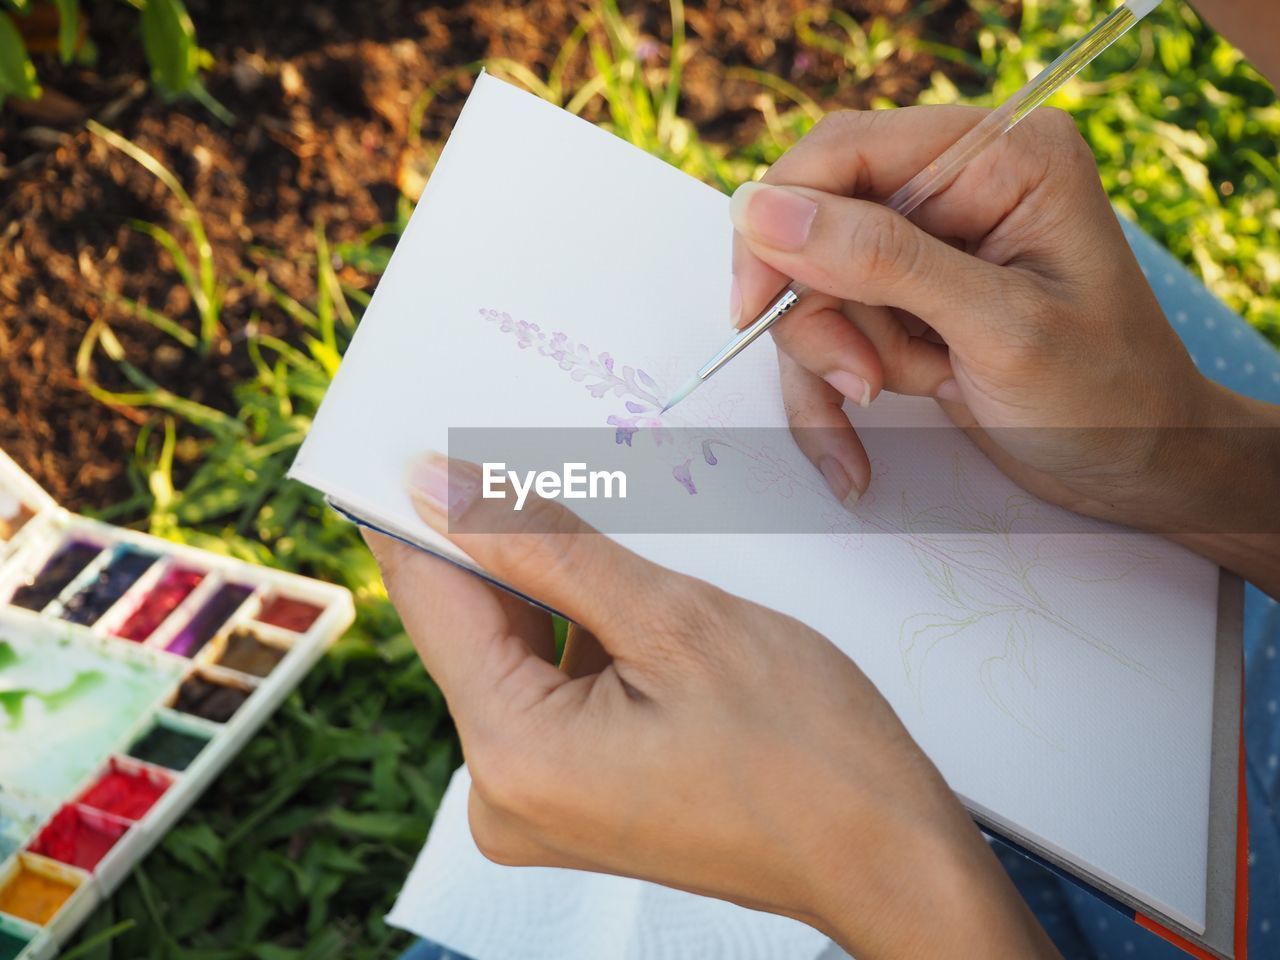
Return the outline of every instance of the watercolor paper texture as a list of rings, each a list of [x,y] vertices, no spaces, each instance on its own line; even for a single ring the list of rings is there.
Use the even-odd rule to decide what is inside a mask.
[[[785,428],[773,352],[767,343],[753,347],[663,420],[712,443],[654,450],[654,407],[724,342],[731,237],[725,197],[598,129],[491,77],[481,76],[294,466],[294,474],[368,521],[467,562],[416,518],[402,486],[408,463],[423,450],[447,451],[450,427],[614,427],[607,445],[635,451],[638,464],[664,456],[671,508],[744,515],[786,507],[812,535],[628,534],[617,538],[650,558],[797,617],[833,639],[868,674],[969,806],[1194,931],[1204,927],[1218,569],[1171,544],[1070,516],[1029,498],[1004,478],[927,402],[885,396],[857,415],[860,425],[933,425],[916,453],[871,446],[875,486],[853,514],[841,509],[794,444],[741,442],[755,428]],[[523,880],[529,917],[560,900],[562,892],[543,872]],[[415,930],[412,885],[394,917]],[[452,902],[461,917],[474,891],[457,882]]]

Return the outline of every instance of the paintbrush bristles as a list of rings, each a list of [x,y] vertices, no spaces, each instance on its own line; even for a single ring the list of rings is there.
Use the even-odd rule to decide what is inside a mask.
[[[678,391],[670,397],[661,411],[660,415],[666,413],[677,404],[683,400],[704,382],[702,378],[695,375]]]

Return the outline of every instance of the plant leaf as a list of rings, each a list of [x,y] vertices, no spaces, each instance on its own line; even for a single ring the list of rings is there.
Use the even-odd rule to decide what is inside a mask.
[[[12,20],[8,14],[0,12],[0,106],[8,95],[14,95],[28,99],[37,99],[41,94],[41,88],[37,80],[34,66],[27,54],[23,40]]]
[[[141,24],[144,47],[151,69],[152,81],[163,94],[173,97],[189,92],[196,77],[198,53],[193,24],[181,0],[147,0],[141,16]]]
[[[70,63],[74,56],[77,45],[79,29],[79,17],[78,0],[54,0],[59,14],[59,31],[58,40],[60,61],[64,64]]]

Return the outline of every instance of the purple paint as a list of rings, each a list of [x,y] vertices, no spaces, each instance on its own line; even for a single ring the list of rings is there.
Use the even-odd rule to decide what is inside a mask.
[[[636,418],[622,418],[612,415],[607,418],[607,423],[615,427],[615,445],[621,445],[632,446],[632,439],[639,429]]]
[[[156,555],[143,552],[129,546],[121,546],[116,548],[111,562],[89,583],[68,600],[61,614],[62,618],[78,624],[91,625],[110,609],[143,575],[159,559]]]
[[[689,494],[696,494],[697,490],[692,477],[690,468],[691,460],[687,459],[683,462],[672,469],[672,476],[686,489]]]
[[[85,541],[72,540],[63,546],[31,581],[16,590],[10,602],[15,606],[36,611],[42,610],[51,602],[98,556],[102,549],[99,545]]]
[[[196,613],[186,627],[181,630],[167,647],[168,651],[186,657],[194,656],[216,634],[253,592],[253,588],[238,584],[222,584]]]

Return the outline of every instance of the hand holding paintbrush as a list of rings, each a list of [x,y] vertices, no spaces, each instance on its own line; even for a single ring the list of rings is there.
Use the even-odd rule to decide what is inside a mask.
[[[999,107],[986,115],[926,165],[914,167],[919,172],[884,201],[887,208],[905,217],[936,193],[947,188],[965,166],[1008,132],[1155,8],[1160,0],[1127,0]],[[694,377],[667,400],[663,413],[673,407],[771,328],[810,292],[810,286],[797,279],[785,285],[759,314],[695,373]]]

